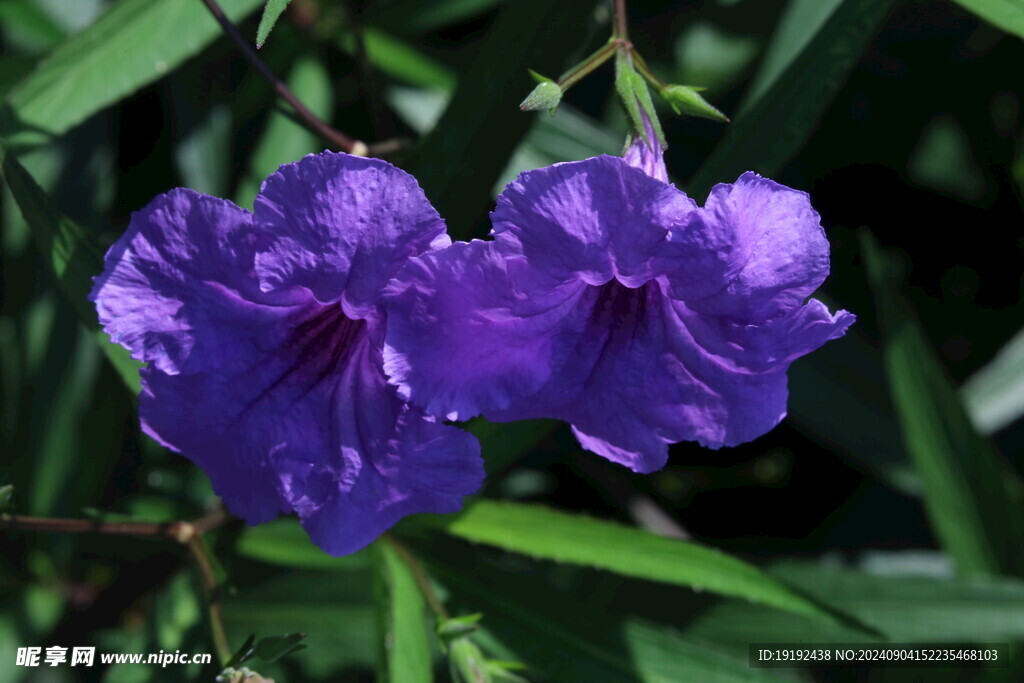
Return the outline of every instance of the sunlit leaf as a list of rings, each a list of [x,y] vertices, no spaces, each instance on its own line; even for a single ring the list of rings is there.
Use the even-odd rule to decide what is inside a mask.
[[[1017,333],[998,353],[995,358],[969,378],[962,388],[963,399],[975,425],[983,433],[991,433],[1009,425],[1024,415],[1024,330]]]
[[[588,517],[569,514],[541,506],[482,500],[471,505],[459,516],[436,519],[446,533],[474,542],[490,545],[537,558],[598,568],[627,576],[689,587],[758,602],[805,615],[826,616],[826,611],[764,574],[754,566],[713,549],[694,543],[665,538],[646,531]]]
[[[430,644],[430,632],[427,627],[424,600],[412,571],[403,558],[400,551],[386,539],[381,539],[373,545],[376,575],[378,584],[377,602],[381,631],[379,640],[382,650],[380,679],[400,683],[429,682],[433,680]]]
[[[198,52],[222,34],[219,25],[199,0],[124,0],[115,4],[91,26],[62,44],[10,92],[4,104],[0,129],[9,146],[16,148],[45,144],[95,113],[161,77]],[[220,4],[231,19],[237,20],[258,7],[262,0],[221,0]]]

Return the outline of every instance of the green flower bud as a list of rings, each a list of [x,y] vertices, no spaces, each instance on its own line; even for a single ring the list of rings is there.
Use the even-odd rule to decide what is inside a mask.
[[[704,88],[671,84],[660,90],[662,97],[667,100],[677,114],[683,114],[705,118],[722,122],[730,121],[724,114],[705,100],[698,92]]]
[[[538,84],[523,102],[521,103],[519,108],[524,111],[528,111],[548,109],[553,115],[562,97],[562,90],[557,84],[551,81],[545,81]]]

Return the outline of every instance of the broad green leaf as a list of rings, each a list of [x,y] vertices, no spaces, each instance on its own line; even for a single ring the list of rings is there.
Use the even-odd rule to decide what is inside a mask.
[[[257,31],[256,46],[259,50],[265,43],[269,35],[282,13],[284,12],[291,0],[267,0]]]
[[[99,326],[94,309],[87,298],[92,286],[92,278],[103,270],[103,257],[94,237],[57,210],[43,191],[9,151],[0,142],[0,174],[12,192],[19,207],[34,236],[36,245],[51,270],[58,288],[69,301],[83,323],[97,339],[108,358],[130,388],[137,393],[140,387],[138,372],[140,364],[131,358],[127,350],[110,342]]]
[[[845,0],[789,0],[780,18],[772,39],[760,60],[757,72],[746,94],[741,113],[751,104],[757,101],[777,80],[807,46]]]
[[[397,683],[412,683],[433,681],[430,642],[430,632],[427,627],[424,600],[411,569],[406,563],[399,549],[386,539],[381,539],[372,545],[378,590],[377,603],[379,614],[378,622],[381,629],[378,640],[382,649],[379,680]]]
[[[1024,573],[1024,483],[988,441],[976,431],[948,377],[901,292],[899,267],[892,257],[882,252],[872,236],[864,231],[861,240],[864,262],[876,299],[884,340],[884,361],[892,399],[901,427],[905,446],[923,482],[926,508],[938,541],[954,559],[961,574]]]
[[[588,23],[579,19],[590,15],[596,0],[564,0],[555,4],[545,0],[517,0],[504,5],[489,32],[488,38],[460,78],[458,87],[439,123],[415,151],[406,167],[420,182],[428,197],[445,219],[453,236],[460,238],[470,236],[476,220],[484,215],[491,201],[492,188],[523,138],[536,120],[536,116],[518,111],[518,102],[533,85],[528,68],[543,73],[557,73],[566,65],[572,53],[584,40]]]
[[[974,13],[1003,30],[1024,39],[1024,4],[1019,0],[954,0],[957,4]]]
[[[766,570],[775,577],[799,585],[811,595],[818,596],[875,628],[893,642],[1003,642],[1024,640],[1024,582],[1016,579],[974,577],[970,580],[925,577],[879,576],[848,569],[828,568],[811,563],[787,562]],[[744,655],[749,642],[869,642],[877,640],[863,633],[772,610],[729,602],[720,602],[705,610],[699,610],[685,630],[686,635],[718,644],[729,651]]]
[[[236,546],[236,551],[239,555],[278,566],[308,569],[350,569],[365,568],[368,564],[368,555],[364,551],[343,557],[336,557],[329,555],[313,544],[296,519],[279,519],[268,523],[253,527],[248,527],[241,536]]]
[[[983,433],[992,433],[1007,426],[1024,415],[1024,330],[1020,330],[998,353],[995,358],[969,378],[962,388],[961,395],[976,427]]]
[[[199,0],[123,0],[114,5],[90,27],[62,44],[10,92],[5,102],[0,129],[9,146],[17,148],[45,144],[95,113],[159,78],[202,49],[221,34],[219,26]],[[231,19],[237,20],[258,7],[262,0],[221,0],[220,4]]]
[[[743,172],[753,170],[766,175],[774,175],[784,166],[812,132],[819,118],[842,84],[893,4],[893,0],[844,0],[800,53],[772,82],[764,85],[764,92],[729,125],[725,137],[701,167],[687,189],[692,196],[703,197],[717,182],[732,182]]]
[[[631,577],[684,586],[749,600],[805,615],[828,616],[823,609],[767,576],[755,567],[718,551],[698,544],[661,537],[646,531],[588,517],[564,513],[547,507],[482,500],[471,505],[461,514],[450,519],[438,518],[444,532],[473,542],[486,544],[537,558],[598,568]]]
[[[274,111],[270,115],[264,131],[258,142],[248,171],[240,183],[236,196],[237,203],[244,207],[252,207],[256,195],[263,180],[283,164],[298,160],[308,154],[323,151],[323,142],[305,128],[280,112]],[[332,104],[331,78],[323,65],[312,57],[300,57],[288,77],[288,85],[300,100],[315,114],[324,120],[328,120]]]

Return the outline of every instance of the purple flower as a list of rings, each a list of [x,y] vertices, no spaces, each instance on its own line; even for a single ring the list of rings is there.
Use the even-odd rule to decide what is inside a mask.
[[[657,470],[666,463],[668,443],[692,439],[713,448],[749,441],[773,428],[786,414],[788,365],[795,359],[842,335],[855,317],[844,310],[833,316],[820,301],[807,299],[829,273],[828,243],[807,195],[751,173],[713,189],[703,209],[668,182],[660,152],[639,139],[623,159],[603,156],[526,172],[504,190],[492,215],[494,240],[456,244],[411,260],[390,285],[386,303],[390,318],[384,353],[385,369],[403,396],[435,415],[461,420],[480,413],[496,422],[549,416],[568,421],[583,447],[642,473]]]
[[[228,202],[182,188],[158,197],[134,215],[126,232],[110,250],[91,295],[107,334],[149,365],[142,372],[141,419],[144,432],[203,467],[229,508],[253,525],[295,511],[315,543],[338,556],[359,550],[405,515],[420,512],[451,512],[459,509],[462,496],[476,491],[483,477],[478,445],[472,435],[433,420],[400,399],[383,374],[381,357],[385,319],[380,298],[386,283],[409,257],[450,244],[443,223],[411,176],[382,161],[325,152],[282,167],[265,181],[252,214]]]

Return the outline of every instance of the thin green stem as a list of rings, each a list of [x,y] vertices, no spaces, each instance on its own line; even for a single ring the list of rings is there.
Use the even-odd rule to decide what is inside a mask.
[[[559,79],[557,83],[563,92],[594,71],[605,62],[614,54],[617,47],[617,42],[613,39],[581,62],[564,73]]]

